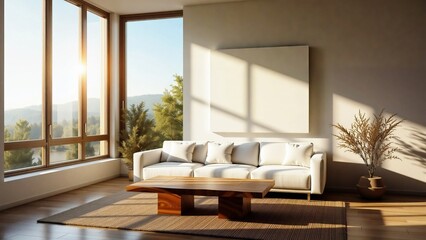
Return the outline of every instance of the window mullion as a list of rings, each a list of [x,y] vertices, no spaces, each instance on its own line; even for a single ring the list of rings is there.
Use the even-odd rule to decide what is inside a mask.
[[[52,9],[52,0],[45,0],[45,38],[44,42],[45,46],[44,52],[45,56],[45,65],[44,84],[43,88],[44,92],[44,99],[43,103],[44,111],[44,120],[43,118],[44,126],[44,138],[46,143],[43,149],[44,157],[45,155],[46,166],[50,166],[50,153],[49,149],[52,138],[52,132],[51,132],[53,111],[52,102],[52,17],[53,14]]]
[[[82,71],[80,85],[80,105],[81,103],[80,121],[81,125],[80,134],[82,141],[80,146],[81,148],[81,159],[84,160],[85,158],[85,142],[87,127],[87,8],[84,4],[81,7],[81,17],[80,21],[81,25],[81,63],[84,67],[85,71]]]

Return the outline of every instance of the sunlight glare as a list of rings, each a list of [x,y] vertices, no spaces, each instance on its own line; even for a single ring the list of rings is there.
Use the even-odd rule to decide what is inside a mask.
[[[80,62],[76,67],[78,73],[81,78],[86,72],[86,65],[84,63]]]

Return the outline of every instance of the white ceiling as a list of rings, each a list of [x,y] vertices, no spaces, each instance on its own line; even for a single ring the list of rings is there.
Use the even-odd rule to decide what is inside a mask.
[[[184,6],[192,5],[196,5],[218,3],[229,2],[242,1],[244,0],[85,0],[88,2],[107,11],[119,14],[130,14],[143,13],[156,12],[178,10],[182,10]]]

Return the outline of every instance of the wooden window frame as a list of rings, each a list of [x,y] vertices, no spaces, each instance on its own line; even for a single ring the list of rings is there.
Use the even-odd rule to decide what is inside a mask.
[[[51,134],[50,127],[52,124],[53,107],[52,102],[52,43],[52,16],[53,12],[52,7],[54,0],[44,0],[43,13],[44,22],[43,29],[44,34],[43,45],[43,56],[42,85],[42,135],[40,140],[32,140],[4,142],[4,151],[17,150],[25,148],[42,148],[44,158],[42,165],[38,166],[11,170],[3,173],[5,177],[13,176],[38,171],[55,168],[103,159],[110,157],[110,104],[111,58],[110,13],[82,0],[63,0],[81,8],[80,22],[81,60],[86,65],[87,41],[87,11],[106,19],[106,80],[104,97],[106,98],[106,134],[94,135],[87,136],[85,127],[87,119],[87,73],[83,74],[81,81],[85,84],[80,85],[79,110],[79,123],[81,124],[79,130],[79,136],[67,138],[53,139]],[[79,151],[79,156],[77,160],[64,160],[64,162],[51,164],[49,151],[51,146],[64,145],[66,144],[79,144],[81,151]],[[92,142],[101,142],[106,140],[107,144],[106,154],[93,157],[85,157],[85,144]]]
[[[173,11],[157,12],[149,13],[135,14],[121,15],[119,22],[119,97],[120,115],[121,117],[126,109],[127,92],[126,75],[126,24],[127,22],[149,20],[153,20],[173,18],[183,18],[183,10],[176,10],[178,11]],[[125,124],[120,117],[120,131],[125,128]]]

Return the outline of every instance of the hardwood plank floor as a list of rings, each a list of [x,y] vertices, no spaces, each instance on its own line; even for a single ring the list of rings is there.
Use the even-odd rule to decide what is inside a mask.
[[[110,229],[87,228],[46,224],[37,224],[37,220],[66,210],[103,197],[124,189],[130,182],[125,178],[114,179],[65,193],[6,210],[0,212],[0,239],[11,240],[62,239],[68,240],[75,239],[93,240],[114,239],[143,240],[160,239],[188,239],[212,240],[218,238],[210,238],[194,236],[118,230]],[[314,200],[346,201],[347,205],[348,240],[367,239],[408,239],[412,240],[419,239],[425,239],[426,233],[426,197],[395,195],[387,194],[385,198],[380,201],[365,201],[359,198],[357,194],[341,193],[327,193],[321,196],[314,196]],[[282,197],[301,198],[307,197],[294,194],[286,194]]]
[[[388,194],[379,201],[370,201],[361,199],[358,194],[336,193],[326,194],[321,197],[325,200],[338,200],[345,201],[347,205],[347,214],[348,236],[348,240],[356,240],[360,239],[365,240],[393,240],[408,239],[406,240],[426,239],[426,197]]]

